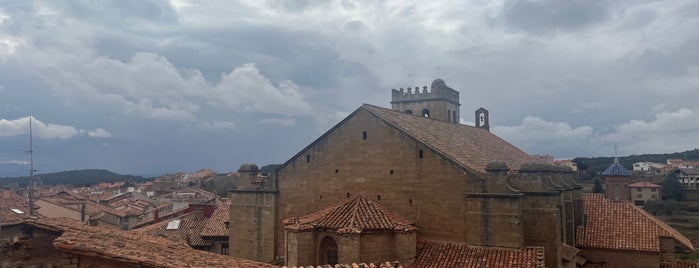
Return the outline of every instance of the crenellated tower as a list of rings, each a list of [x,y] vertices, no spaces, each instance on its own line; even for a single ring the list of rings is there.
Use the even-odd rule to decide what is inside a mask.
[[[411,114],[418,115],[452,123],[459,123],[460,113],[459,92],[447,86],[442,79],[437,79],[432,82],[430,90],[425,86],[421,89],[418,87],[405,89],[401,88],[398,90],[392,88],[392,109]]]

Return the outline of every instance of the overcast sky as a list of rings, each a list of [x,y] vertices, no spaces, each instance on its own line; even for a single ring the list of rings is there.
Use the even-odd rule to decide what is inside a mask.
[[[428,85],[438,76],[460,93],[462,123],[471,124],[474,111],[482,106],[490,110],[491,131],[531,154],[548,154],[560,158],[614,155],[613,144],[618,145],[618,155],[675,152],[699,148],[699,0],[655,1],[538,0],[534,1],[313,1],[250,0],[234,1],[178,0],[166,1],[0,1],[0,176],[28,175],[28,116],[33,116],[35,163],[39,173],[99,167],[126,174],[151,175],[208,168],[227,173],[250,161],[259,164],[282,163],[364,103],[390,107],[390,89]]]

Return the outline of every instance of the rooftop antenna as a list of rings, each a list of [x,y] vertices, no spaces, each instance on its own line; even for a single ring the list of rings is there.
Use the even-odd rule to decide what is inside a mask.
[[[34,172],[37,172],[34,168],[33,157],[33,145],[32,122],[32,117],[30,114],[29,121],[30,146],[29,152],[30,156],[30,169],[29,171],[30,173],[28,191],[30,216],[35,216],[34,199],[33,195],[34,185]]]

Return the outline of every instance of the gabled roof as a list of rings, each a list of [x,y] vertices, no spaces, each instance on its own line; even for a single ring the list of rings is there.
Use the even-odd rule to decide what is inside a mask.
[[[229,221],[230,209],[230,199],[223,199],[218,203],[216,208],[211,217],[208,219],[206,224],[201,232],[201,237],[228,237],[229,235],[226,223]]]
[[[628,185],[628,187],[641,188],[662,188],[662,186],[648,182],[636,182]]]
[[[614,163],[607,168],[603,171],[602,175],[607,176],[630,176],[630,173],[624,166],[619,163],[618,158],[615,158]]]
[[[418,251],[415,261],[408,267],[415,268],[436,268],[449,267],[458,268],[503,267],[534,268],[544,267],[544,251],[543,247],[528,247],[521,249],[514,249],[482,248],[469,246],[465,244],[434,242],[421,242],[418,246]]]
[[[194,249],[183,243],[173,241],[165,238],[142,233],[112,229],[96,226],[88,226],[79,221],[66,218],[51,218],[26,221],[27,224],[48,230],[56,231],[62,233],[53,243],[57,249],[74,254],[92,256],[98,258],[107,259],[122,263],[148,267],[246,267],[277,268],[277,266],[236,258],[231,256],[213,253]]]
[[[360,111],[366,111],[370,114],[380,119],[390,127],[430,149],[448,160],[465,169],[480,173],[486,173],[485,168],[489,162],[505,162],[510,169],[518,169],[522,164],[536,161],[536,159],[504,140],[486,130],[468,125],[456,124],[409,114],[390,109],[364,104],[339,123],[277,169],[278,170],[286,166],[315,144],[324,139]]]
[[[601,194],[584,194],[584,211],[586,222],[586,226],[579,226],[576,239],[576,248],[590,248],[660,252],[660,237],[672,237],[679,246],[690,252],[695,250],[689,239],[668,225],[642,209],[626,201],[610,201]]]
[[[199,234],[206,224],[206,219],[195,213],[189,213],[191,214],[184,215],[176,219],[172,219],[133,230],[135,232],[145,233],[168,238],[174,241],[187,244],[191,246],[208,246],[210,243],[205,242]],[[168,228],[173,221],[178,221],[176,225],[171,225],[175,228]]]
[[[302,231],[314,229],[318,229],[333,230],[339,233],[360,233],[370,230],[388,230],[402,232],[412,232],[417,231],[414,223],[400,216],[391,210],[361,194],[353,197],[327,207],[321,210],[299,218],[288,218],[283,221],[287,230]]]
[[[16,224],[22,221],[22,220],[30,217],[29,204],[28,200],[18,195],[13,191],[8,189],[0,190],[0,213],[2,217],[2,222],[0,222],[0,225],[3,226]]]

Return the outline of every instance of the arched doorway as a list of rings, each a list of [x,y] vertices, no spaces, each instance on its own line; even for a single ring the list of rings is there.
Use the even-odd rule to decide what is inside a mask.
[[[319,264],[323,265],[328,264],[333,266],[338,263],[338,249],[337,244],[333,238],[326,236],[321,241],[319,248]]]
[[[425,117],[429,118],[430,116],[430,111],[427,109],[423,109],[422,112],[422,116]]]

